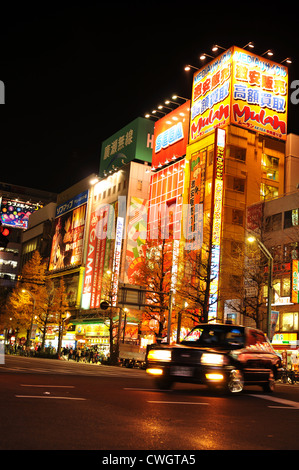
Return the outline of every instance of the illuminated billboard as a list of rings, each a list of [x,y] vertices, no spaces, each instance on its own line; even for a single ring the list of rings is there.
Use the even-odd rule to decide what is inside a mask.
[[[131,197],[129,218],[128,221],[127,236],[126,259],[126,264],[124,278],[126,283],[135,284],[138,282],[137,276],[138,269],[143,260],[146,249],[147,214],[148,206],[148,200],[143,198]]]
[[[0,215],[1,221],[3,226],[7,226],[15,228],[26,229],[28,228],[29,218],[32,213],[39,209],[43,207],[42,205],[21,201],[18,199],[10,199],[3,197],[2,199],[0,198],[1,203],[0,206]]]
[[[169,113],[164,117],[160,119],[155,123],[154,138],[154,143],[152,157],[152,168],[156,169],[173,162],[186,154],[186,149],[188,141],[190,106],[190,99],[188,101]]]
[[[136,159],[150,163],[152,159],[152,153],[154,126],[154,122],[145,118],[141,118],[139,117],[127,125],[107,139],[102,143],[100,165],[100,176],[105,176],[129,162]]]
[[[266,134],[279,139],[286,140],[287,134],[287,103],[288,81],[288,71],[286,67],[264,58],[235,47],[233,55],[233,71],[231,123],[240,125],[254,131]]]
[[[293,259],[292,262],[292,285],[291,302],[295,303],[299,303],[299,264],[298,260]]]
[[[88,190],[56,208],[55,232],[53,237],[51,254],[50,256],[49,271],[62,270],[70,267],[74,267],[80,265],[82,261],[84,232],[88,195]]]
[[[90,224],[88,238],[88,243],[85,273],[82,296],[82,308],[86,309],[93,308],[99,308],[100,306],[103,287],[103,277],[106,271],[112,271],[113,253],[113,244],[115,217],[117,202],[113,204],[104,204],[97,206],[90,216]]]
[[[193,82],[190,124],[190,135],[189,144],[212,131],[218,126],[222,127],[229,124],[230,116],[231,83],[232,69],[232,63],[233,47],[221,55],[194,74]]]
[[[217,127],[223,127],[229,124],[233,124],[286,141],[287,128],[288,71],[286,67],[260,56],[234,46],[226,51],[194,74],[192,94],[189,143],[191,143],[211,132]]]
[[[212,234],[211,257],[210,291],[209,298],[209,311],[208,315],[209,319],[213,319],[217,318],[218,304],[217,306],[219,283],[220,251],[223,204],[223,190],[224,168],[225,142],[225,129],[217,129],[215,150],[214,165],[213,196],[212,219]]]

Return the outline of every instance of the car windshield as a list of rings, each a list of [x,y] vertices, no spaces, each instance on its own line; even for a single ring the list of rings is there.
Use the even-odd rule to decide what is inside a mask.
[[[180,344],[191,346],[199,346],[215,348],[216,347],[226,349],[234,349],[244,347],[245,341],[244,327],[236,327],[232,325],[218,325],[212,324],[210,325],[201,325],[193,329],[184,339]]]

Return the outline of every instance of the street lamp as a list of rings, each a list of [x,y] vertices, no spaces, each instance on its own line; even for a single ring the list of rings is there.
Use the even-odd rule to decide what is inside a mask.
[[[267,305],[267,335],[270,340],[271,337],[271,314],[272,294],[272,290],[273,268],[273,258],[271,254],[265,246],[259,239],[252,235],[250,235],[247,239],[250,243],[257,242],[258,245],[262,252],[266,257],[268,261],[268,282]]]

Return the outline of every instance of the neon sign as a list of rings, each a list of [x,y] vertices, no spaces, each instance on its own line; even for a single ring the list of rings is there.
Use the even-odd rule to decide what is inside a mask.
[[[232,47],[194,75],[191,111],[190,132],[190,143],[211,132],[217,127],[224,127],[229,124],[233,124],[286,141],[287,129],[288,72],[286,67],[236,47]]]
[[[225,140],[225,129],[217,129],[216,134],[216,145],[214,167],[214,194],[212,225],[211,261],[210,276],[209,313],[208,317],[211,319],[217,318],[217,303],[219,283],[220,250],[221,229],[222,221],[223,193],[224,162]]]
[[[188,142],[189,126],[190,104],[189,99],[187,102],[181,105],[156,122],[155,124],[154,137],[154,142],[152,158],[152,169],[157,169],[167,164],[172,163],[179,158],[183,157],[186,153],[186,149]]]
[[[173,144],[184,138],[184,136],[183,127],[181,122],[179,122],[165,131],[158,135],[155,144],[155,153],[157,153],[162,149],[164,149]]]

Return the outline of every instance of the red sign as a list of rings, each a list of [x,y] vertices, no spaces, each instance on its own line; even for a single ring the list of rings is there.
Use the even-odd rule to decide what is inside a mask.
[[[186,154],[186,149],[188,142],[190,106],[190,100],[189,100],[156,122],[154,133],[154,143],[152,161],[152,168],[156,169],[173,162]]]

